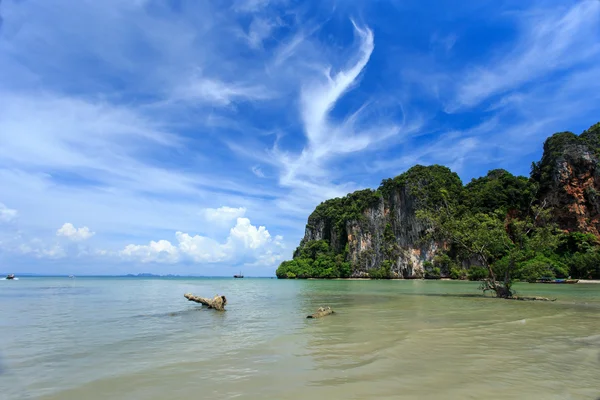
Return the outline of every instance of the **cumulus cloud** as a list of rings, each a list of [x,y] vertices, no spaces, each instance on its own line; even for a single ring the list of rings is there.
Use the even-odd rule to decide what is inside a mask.
[[[11,221],[16,218],[18,214],[17,210],[8,208],[5,204],[1,203],[0,204],[0,222],[7,222]]]
[[[57,230],[56,235],[59,236],[63,236],[73,241],[83,241],[88,239],[95,235],[95,232],[90,231],[90,229],[86,226],[80,228],[76,228],[73,224],[69,223],[65,223],[62,227]]]
[[[251,224],[249,218],[238,218],[236,226],[231,229],[229,238],[227,244],[232,248],[239,247],[249,249],[257,249],[262,247],[273,240],[271,236],[264,226],[256,227]]]
[[[236,225],[232,227],[225,242],[221,243],[209,237],[179,232],[175,234],[177,243],[173,244],[167,240],[152,241],[147,245],[139,245],[131,244],[126,246],[120,253],[121,257],[130,260],[136,260],[143,263],[161,263],[172,264],[185,261],[191,261],[197,263],[215,263],[228,262],[242,264],[274,266],[281,257],[278,251],[284,247],[282,243],[283,238],[278,235],[273,238],[264,226],[255,227],[248,218],[237,218]]]
[[[223,206],[218,208],[209,208],[205,209],[202,213],[207,220],[213,222],[228,222],[236,220],[236,219],[244,216],[246,212],[246,208],[242,207],[234,208],[226,206]]]
[[[128,258],[134,258],[144,263],[149,262],[170,263],[179,261],[179,253],[177,247],[173,246],[168,240],[160,240],[158,241],[151,241],[149,245],[139,245],[129,244],[120,252],[121,256]]]

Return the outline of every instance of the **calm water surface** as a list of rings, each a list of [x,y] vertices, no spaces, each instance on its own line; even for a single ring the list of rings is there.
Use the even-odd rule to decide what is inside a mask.
[[[600,397],[600,285],[517,285],[520,294],[530,293],[559,298],[554,303],[509,301],[460,295],[478,295],[477,283],[420,281],[283,281],[259,279],[22,278],[18,281],[0,281],[0,399],[182,399],[186,398],[225,399],[595,399]],[[185,291],[203,295],[226,294],[229,302],[225,313],[204,310],[182,298]],[[304,317],[322,305],[331,305],[339,314],[319,320],[308,320]]]

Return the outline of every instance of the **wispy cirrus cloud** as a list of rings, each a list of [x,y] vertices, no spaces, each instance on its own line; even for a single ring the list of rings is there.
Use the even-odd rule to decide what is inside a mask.
[[[600,53],[600,44],[597,40],[597,35],[588,33],[595,31],[600,21],[600,2],[593,0],[582,0],[571,6],[563,5],[557,7],[553,4],[544,9],[514,14],[515,22],[518,26],[519,34],[517,41],[496,53],[488,63],[469,69],[456,86],[456,98],[448,106],[448,111],[455,111],[462,107],[472,107],[493,96],[504,94],[534,80],[542,80],[553,74],[572,68],[577,68],[587,64]]]
[[[229,222],[236,219],[244,216],[247,210],[243,207],[239,207],[235,208],[226,206],[224,206],[217,208],[209,208],[205,209],[202,213],[207,220],[211,222]]]
[[[334,170],[327,164],[338,158],[366,150],[373,145],[399,133],[402,126],[395,121],[383,120],[373,124],[373,119],[366,123],[369,105],[367,100],[355,110],[349,111],[340,119],[333,118],[332,112],[342,97],[359,84],[360,75],[366,67],[374,49],[374,34],[368,27],[360,27],[352,21],[357,42],[355,55],[349,57],[348,65],[334,72],[334,67],[326,64],[317,68],[315,72],[302,86],[299,102],[303,132],[306,139],[306,144],[299,153],[287,151],[278,146],[274,146],[273,153],[281,166],[280,185],[294,189],[290,198],[280,200],[279,205],[290,210],[301,210],[303,204],[314,206],[315,200],[340,196],[356,188],[351,184],[334,184]]]
[[[215,106],[226,106],[238,101],[266,100],[275,97],[275,94],[263,87],[237,82],[228,82],[228,83],[213,79],[194,77],[180,87],[175,89],[170,100],[173,101],[193,101],[206,103]]]

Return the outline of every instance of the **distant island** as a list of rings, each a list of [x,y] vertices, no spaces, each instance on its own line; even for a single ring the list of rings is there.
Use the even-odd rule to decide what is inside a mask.
[[[383,180],[377,190],[366,189],[321,203],[308,218],[304,235],[291,260],[282,262],[275,273],[281,279],[330,278],[369,278],[380,279],[443,278],[479,280],[494,277],[496,281],[513,280],[535,281],[544,278],[600,278],[600,122],[579,135],[569,132],[556,133],[545,141],[542,160],[532,163],[530,177],[516,176],[499,168],[464,185],[457,174],[441,165],[423,166],[417,165],[397,177]]]

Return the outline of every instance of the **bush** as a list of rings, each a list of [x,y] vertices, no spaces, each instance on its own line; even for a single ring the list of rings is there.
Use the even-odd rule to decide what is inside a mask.
[[[467,272],[465,269],[458,267],[452,267],[450,270],[449,276],[451,279],[460,280],[464,280],[467,276]]]
[[[391,277],[391,265],[392,265],[391,261],[385,260],[379,268],[368,270],[369,278],[374,279],[390,279]]]
[[[290,261],[285,261],[281,263],[276,272],[276,276],[281,279],[291,279],[324,278],[322,279],[345,278],[350,277],[352,272],[351,264],[345,261],[346,254],[333,254],[326,240],[310,241],[297,251],[297,257]]]
[[[517,270],[515,274],[515,278],[529,282],[534,282],[539,279],[544,278],[566,278],[568,275],[568,270],[567,266],[558,261],[542,255],[538,255],[535,257],[520,263],[517,266]]]
[[[564,260],[569,269],[571,276],[579,278],[590,279],[600,279],[600,251],[590,251],[586,252],[578,252],[571,255]]]
[[[440,268],[436,267],[431,267],[433,268],[427,269],[425,271],[425,279],[440,279],[441,277],[441,272]]]
[[[488,278],[489,274],[487,269],[485,267],[477,266],[474,266],[470,267],[467,273],[468,280],[473,281],[477,281],[482,280]]]
[[[448,254],[439,254],[434,257],[433,262],[434,266],[439,268],[441,272],[441,275],[449,276],[451,269],[456,267],[456,264]]]

